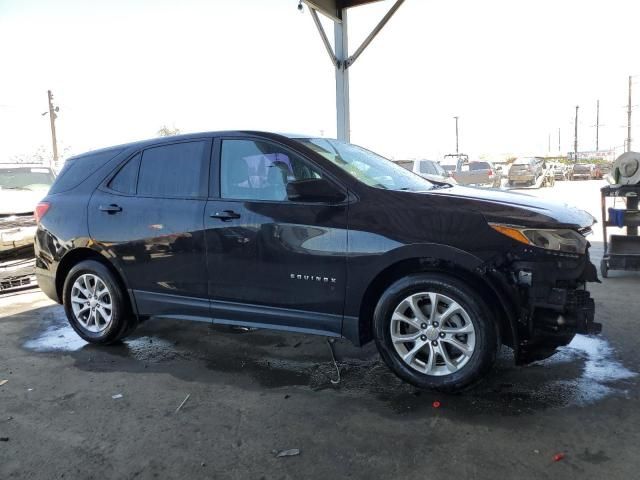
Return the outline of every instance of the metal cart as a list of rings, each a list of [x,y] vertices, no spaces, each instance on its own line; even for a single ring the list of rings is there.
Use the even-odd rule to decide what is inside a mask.
[[[640,196],[640,185],[609,185],[601,188],[601,204],[603,224],[604,254],[600,266],[600,271],[603,278],[607,278],[609,270],[640,270],[640,236],[638,236],[638,226],[640,226],[640,212],[638,208],[638,200]],[[607,211],[607,198],[623,198],[627,208],[613,211]],[[613,227],[626,227],[626,235],[612,235],[608,238],[607,229]]]

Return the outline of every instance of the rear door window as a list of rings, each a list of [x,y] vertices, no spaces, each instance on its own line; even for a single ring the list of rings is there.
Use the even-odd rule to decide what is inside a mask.
[[[139,152],[125,164],[118,172],[109,183],[108,187],[113,190],[122,193],[132,195],[136,193],[136,185],[141,158],[141,154]]]
[[[205,141],[194,141],[160,146],[149,148],[143,151],[140,166],[137,185],[137,194],[141,196],[190,198],[206,196],[207,175],[204,169],[205,163],[205,153],[209,143]]]

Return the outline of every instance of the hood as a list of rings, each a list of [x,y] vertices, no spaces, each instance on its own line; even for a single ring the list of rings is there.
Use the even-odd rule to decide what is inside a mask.
[[[28,213],[33,213],[38,202],[47,195],[47,189],[39,190],[22,190],[0,189],[0,215],[4,215]]]
[[[484,215],[487,221],[498,222],[522,226],[544,228],[556,228],[560,227],[577,228],[585,228],[590,227],[597,221],[592,215],[585,211],[560,202],[549,201],[521,193],[510,192],[493,189],[487,189],[458,186],[434,190],[427,193],[449,198],[463,208],[476,211]],[[455,202],[456,198],[460,202]]]

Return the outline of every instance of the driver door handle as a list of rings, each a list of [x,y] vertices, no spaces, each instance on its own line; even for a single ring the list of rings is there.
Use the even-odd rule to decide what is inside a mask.
[[[106,212],[109,214],[113,214],[118,213],[122,211],[122,207],[118,205],[114,204],[109,204],[111,205],[100,205],[99,208],[100,211]]]
[[[217,212],[210,214],[211,219],[212,218],[217,218],[223,221],[226,221],[234,219],[238,219],[242,216],[241,215],[231,210],[225,210],[221,212]]]

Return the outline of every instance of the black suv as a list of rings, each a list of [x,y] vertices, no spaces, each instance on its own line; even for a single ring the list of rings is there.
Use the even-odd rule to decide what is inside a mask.
[[[522,195],[430,182],[363,148],[335,140],[247,131],[196,134],[150,140],[91,152],[69,160],[45,199],[37,206],[36,260],[39,285],[49,297],[63,304],[71,326],[88,343],[113,343],[131,333],[141,320],[157,317],[269,328],[347,338],[358,346],[374,340],[384,360],[399,377],[418,386],[453,391],[473,383],[489,370],[502,343],[512,347],[519,364],[548,356],[578,333],[597,333],[601,326],[594,322],[594,304],[584,286],[598,277],[589,259],[586,236],[595,219],[585,212]]]

